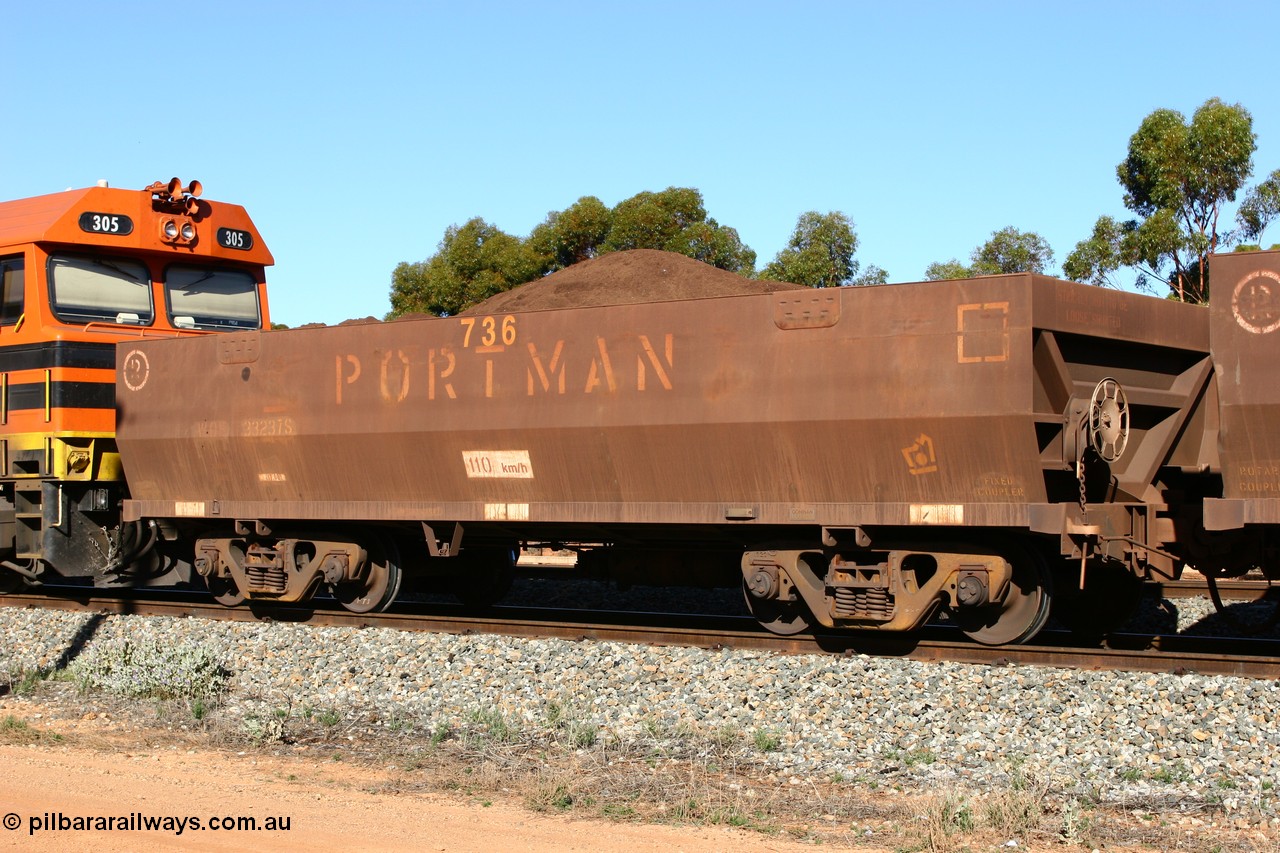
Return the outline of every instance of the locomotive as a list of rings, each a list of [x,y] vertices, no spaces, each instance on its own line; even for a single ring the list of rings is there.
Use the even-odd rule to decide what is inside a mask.
[[[33,275],[23,291],[44,346],[85,339],[115,347],[115,392],[89,436],[74,421],[87,402],[47,391],[44,413],[5,427],[5,569],[12,585],[76,576],[104,585],[202,582],[226,605],[306,601],[324,590],[355,613],[382,610],[394,603],[404,582],[448,590],[478,607],[501,599],[522,546],[571,547],[580,571],[628,584],[740,586],[750,611],[768,630],[786,634],[816,628],[911,632],[942,611],[978,643],[1025,643],[1054,615],[1078,630],[1101,634],[1129,615],[1147,578],[1177,577],[1188,562],[1215,578],[1266,564],[1280,512],[1280,449],[1268,347],[1280,323],[1280,255],[1254,252],[1213,259],[1213,310],[1028,274],[870,287],[803,290],[268,331],[262,270],[272,259],[240,208],[201,201],[175,181],[134,196],[135,242],[89,230],[16,234]],[[63,258],[100,256],[118,269],[127,258],[146,269],[148,298],[126,302],[87,277],[75,291],[88,317],[61,308]],[[112,208],[91,190],[61,200],[65,224]],[[163,238],[189,205],[198,239],[180,246]]]
[[[136,191],[100,185],[0,204],[0,272],[3,276],[3,305],[0,316],[0,588],[9,590],[56,579],[90,579],[99,586],[165,584],[190,581],[190,574],[165,544],[160,521],[122,523],[120,506],[128,491],[116,438],[116,345],[124,341],[204,335],[263,328],[269,322],[264,271],[274,260],[251,220],[241,206],[204,200],[200,182],[175,179]]]

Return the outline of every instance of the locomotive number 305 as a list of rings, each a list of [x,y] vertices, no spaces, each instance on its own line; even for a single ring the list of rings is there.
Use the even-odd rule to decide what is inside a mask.
[[[243,230],[228,228],[218,228],[217,233],[217,242],[225,248],[247,251],[253,247],[253,235],[249,232]]]
[[[126,215],[87,211],[81,214],[78,221],[79,227],[85,232],[98,234],[127,235],[133,231],[133,221]]]

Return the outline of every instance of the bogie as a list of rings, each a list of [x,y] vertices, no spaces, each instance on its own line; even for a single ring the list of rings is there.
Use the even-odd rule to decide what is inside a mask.
[[[259,603],[295,604],[309,602],[320,589],[327,589],[345,609],[361,613],[388,609],[398,594],[402,580],[399,552],[393,540],[376,530],[354,531],[351,538],[315,537],[300,532],[289,535],[271,535],[270,528],[258,527],[253,535],[202,538],[196,541],[196,571],[205,578],[210,590],[224,603],[232,606],[246,600]]]
[[[972,543],[952,543],[953,550],[806,550],[787,546],[750,551],[743,557],[743,588],[750,609],[763,626],[776,633],[794,633],[815,625],[870,631],[907,632],[917,630],[943,608],[965,633],[980,643],[996,645],[1025,642],[1041,629],[1047,620],[1053,585],[1047,567],[1034,550],[1009,541],[990,551]]]

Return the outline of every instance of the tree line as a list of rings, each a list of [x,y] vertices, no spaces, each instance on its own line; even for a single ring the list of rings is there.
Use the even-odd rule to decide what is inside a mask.
[[[747,277],[785,281],[813,287],[852,286],[887,282],[886,270],[857,260],[858,239],[853,221],[841,211],[802,213],[785,247],[758,272],[756,252],[742,242],[736,230],[708,216],[701,193],[695,188],[671,187],[659,192],[641,192],[610,207],[594,196],[585,196],[564,210],[550,212],[527,238],[516,237],[479,217],[448,227],[434,254],[420,262],[400,262],[392,272],[390,318],[417,312],[451,316],[496,294],[571,265],[615,251],[646,249],[668,250]],[[1250,114],[1241,104],[1229,105],[1214,97],[1197,109],[1190,121],[1177,111],[1160,108],[1146,117],[1130,139],[1127,155],[1116,171],[1131,218],[1099,217],[1089,237],[1080,241],[1062,264],[1065,277],[1104,286],[1121,286],[1125,270],[1137,287],[1189,302],[1207,302],[1209,291],[1207,256],[1215,251],[1259,249],[1263,232],[1280,214],[1280,169],[1247,190],[1257,143]],[[997,230],[963,262],[955,259],[930,263],[925,277],[932,280],[1018,272],[1046,273],[1053,264],[1054,252],[1042,235],[1010,226]],[[1244,192],[1232,227],[1225,211]]]
[[[652,248],[674,252],[737,274],[822,287],[887,282],[887,272],[873,265],[864,269],[855,257],[858,241],[853,222],[843,212],[808,212],[800,216],[789,242],[773,261],[757,272],[755,251],[742,242],[736,229],[721,224],[707,214],[701,193],[693,188],[672,187],[660,192],[641,192],[610,208],[595,196],[585,196],[563,211],[551,211],[526,239],[513,236],[479,217],[447,228],[435,254],[421,262],[401,262],[392,272],[391,317],[416,312],[450,316],[511,287],[532,281],[576,263],[617,251]]]

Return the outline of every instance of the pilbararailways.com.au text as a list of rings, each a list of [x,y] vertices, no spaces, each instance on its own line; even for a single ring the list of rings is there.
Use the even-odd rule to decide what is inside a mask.
[[[120,815],[97,816],[69,814],[56,811],[28,816],[25,821],[28,835],[39,833],[101,831],[165,832],[180,836],[185,832],[216,831],[267,831],[288,832],[291,828],[291,816],[270,816],[262,817],[225,815],[208,817],[167,815],[150,815],[136,812]],[[5,829],[16,830],[22,826],[23,818],[10,811],[1,821]]]

